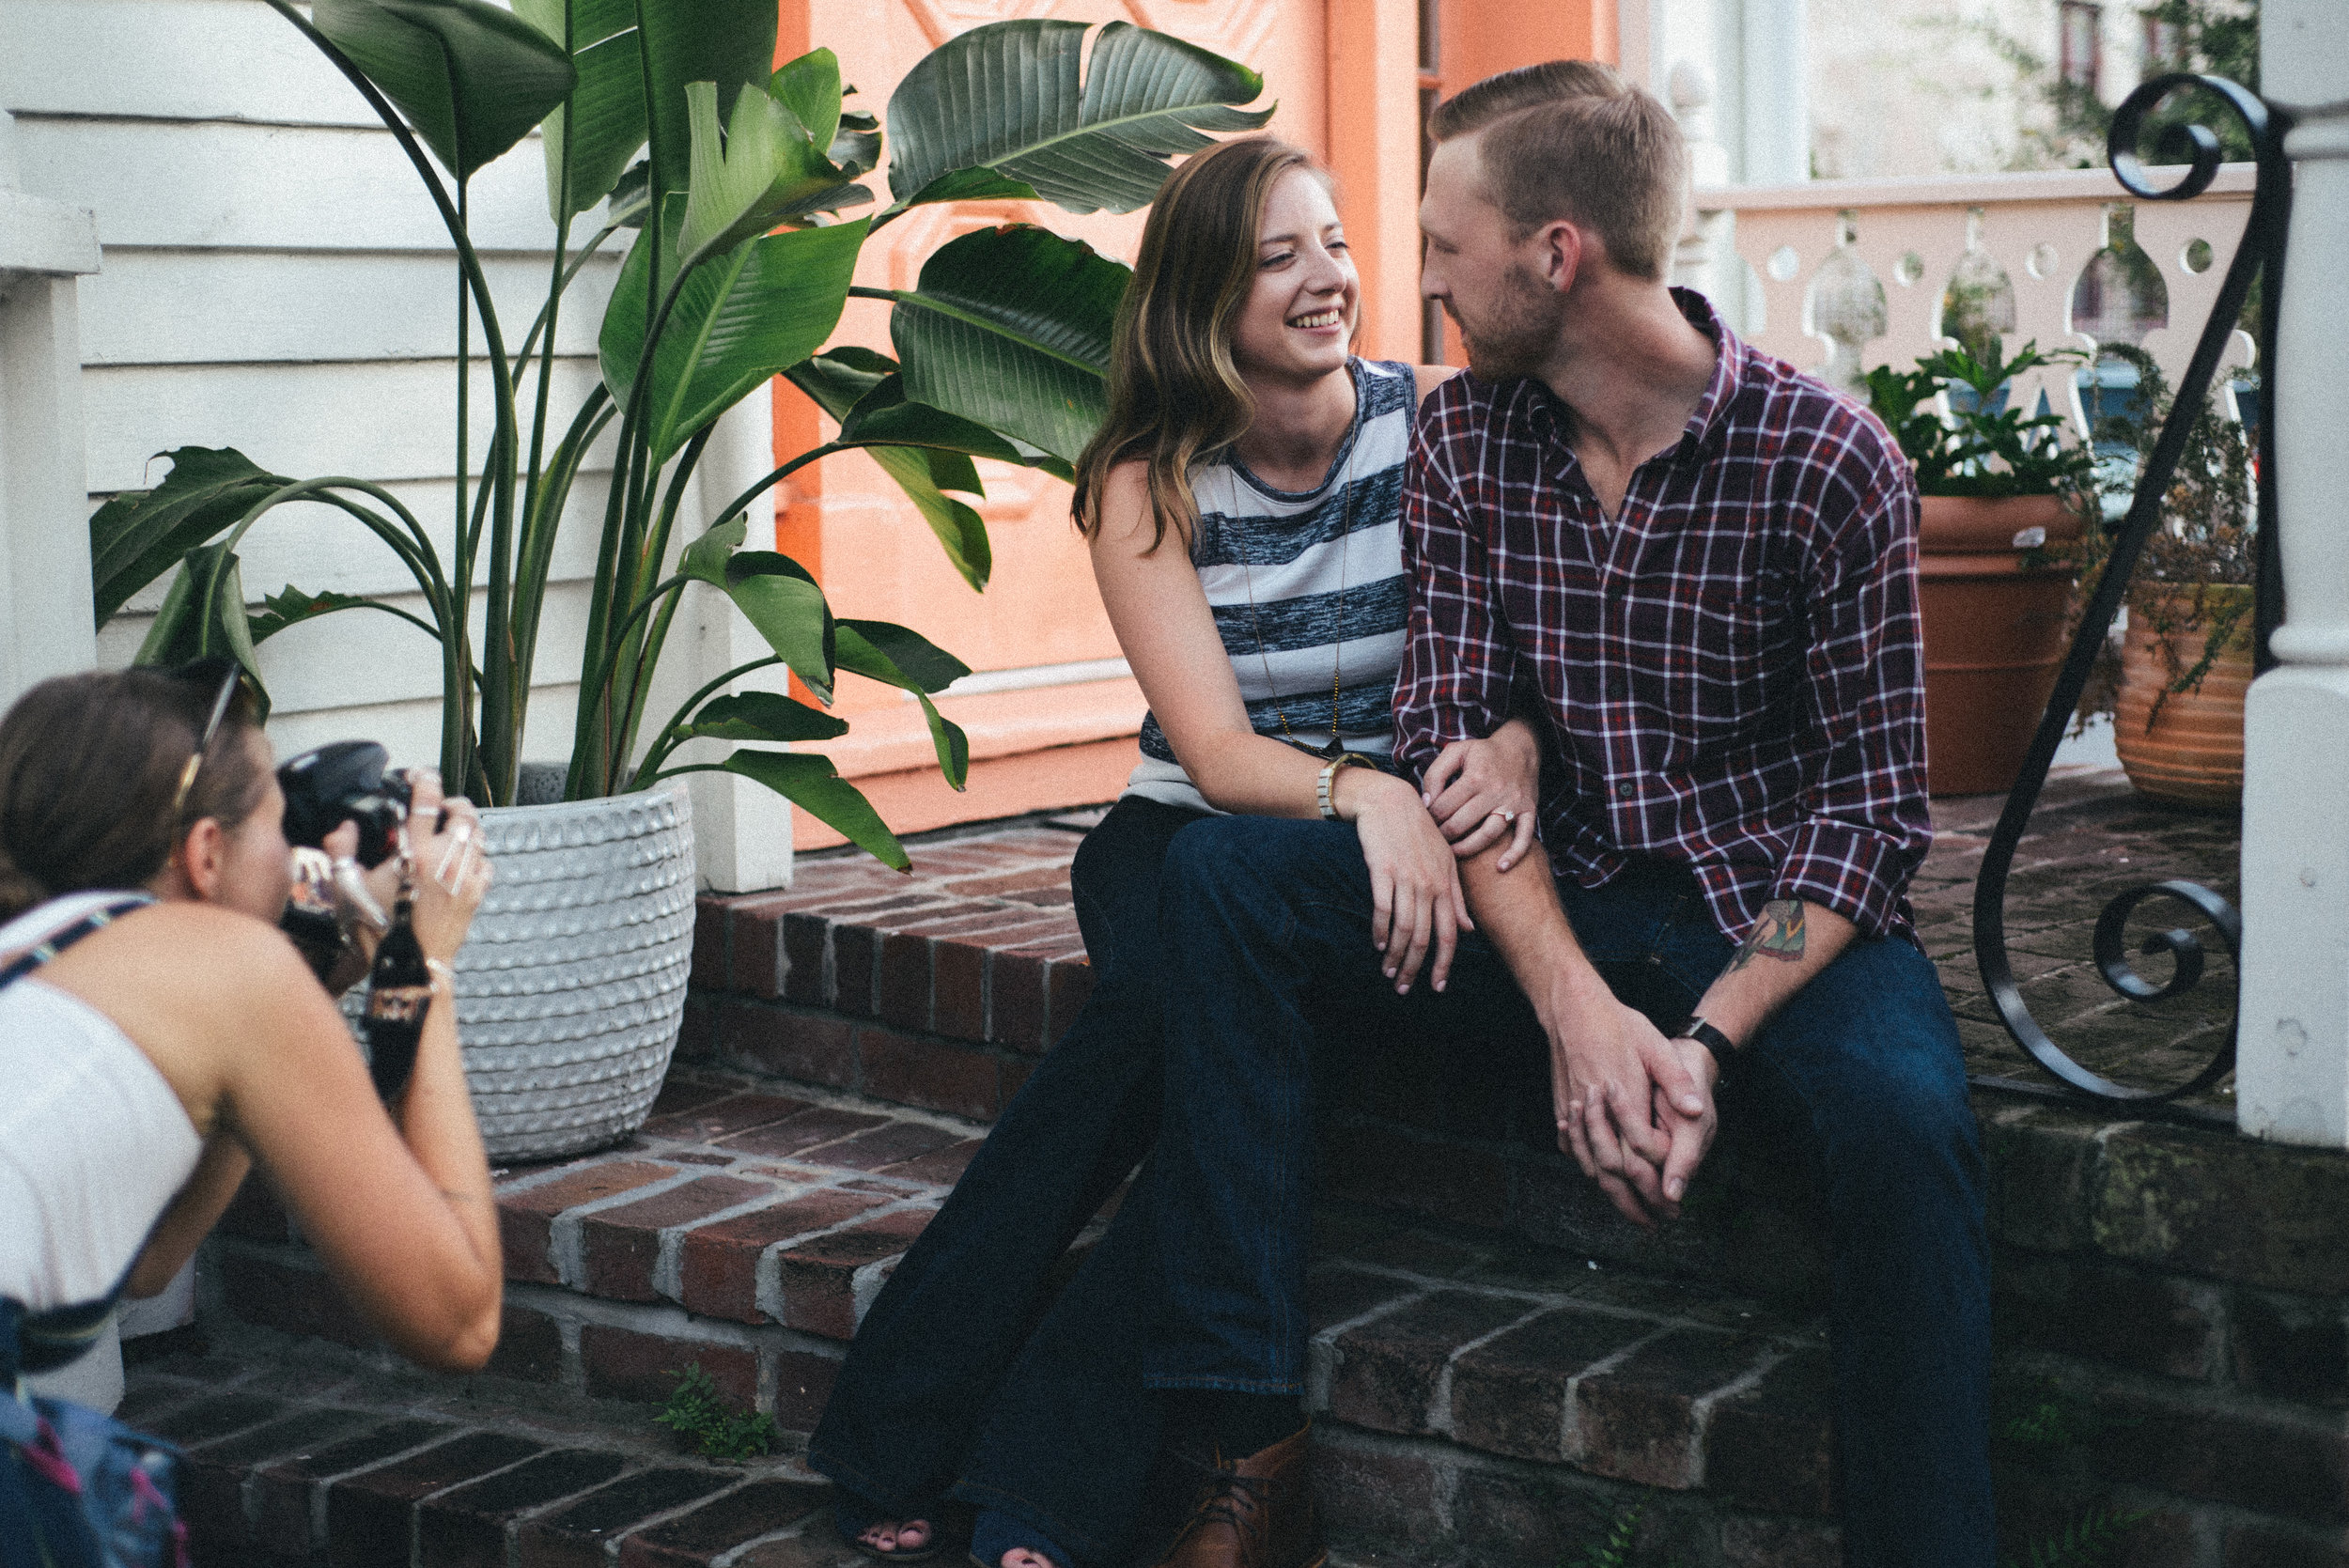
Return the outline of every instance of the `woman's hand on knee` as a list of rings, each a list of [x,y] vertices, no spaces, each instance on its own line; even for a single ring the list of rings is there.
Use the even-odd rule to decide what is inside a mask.
[[[1343,811],[1357,827],[1373,892],[1372,940],[1382,955],[1381,970],[1400,993],[1408,993],[1424,967],[1436,990],[1446,986],[1459,932],[1473,930],[1458,872],[1458,862],[1411,787],[1401,780],[1365,772],[1359,784],[1350,779]]]
[[[1470,860],[1504,839],[1507,845],[1494,864],[1503,872],[1522,861],[1534,839],[1539,769],[1539,747],[1530,724],[1514,718],[1486,738],[1454,741],[1442,749],[1423,778],[1423,801],[1459,860]]]

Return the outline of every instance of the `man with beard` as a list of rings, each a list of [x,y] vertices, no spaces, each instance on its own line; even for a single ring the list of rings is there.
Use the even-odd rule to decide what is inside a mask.
[[[1437,1027],[1480,1053],[1517,1032],[1548,1042],[1556,1140],[1625,1216],[1644,1226],[1672,1218],[1715,1134],[1717,1082],[1741,1127],[1783,1144],[1815,1180],[1830,1229],[1836,1436],[1848,1564],[1983,1568],[1993,1560],[1987,1449],[1988,1309],[1981,1158],[1953,1024],[1933,967],[1917,947],[1904,890],[1928,846],[1913,476],[1873,416],[1735,337],[1702,296],[1663,281],[1685,199],[1686,149],[1668,112],[1603,65],[1561,61],[1489,78],[1437,109],[1424,203],[1424,290],[1458,322],[1471,363],[1423,407],[1405,483],[1404,550],[1413,598],[1396,698],[1397,752],[1443,811],[1441,748],[1531,709],[1549,724],[1540,817],[1553,877],[1501,876],[1488,851],[1462,867],[1477,936],[1433,929],[1432,986],[1388,1002],[1397,1027]],[[1364,939],[1371,899],[1344,824],[1230,817],[1185,830],[1161,884],[1170,974],[1217,977],[1169,996],[1169,1095],[1156,1203],[1171,1302],[1147,1369],[1154,1385],[1279,1404],[1301,1389],[1312,1077],[1373,1031],[1315,1029],[1336,1007],[1408,983]],[[1231,1565],[1290,1568],[1248,1524],[1280,1502],[1236,1483]]]

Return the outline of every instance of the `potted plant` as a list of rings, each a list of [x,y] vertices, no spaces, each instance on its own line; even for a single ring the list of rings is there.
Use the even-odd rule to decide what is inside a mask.
[[[1990,793],[2012,787],[2063,658],[2073,570],[2065,556],[2083,532],[2081,499],[2094,458],[2085,443],[2066,441],[2063,415],[2028,413],[2007,402],[2013,381],[2027,372],[2078,358],[2072,350],[2038,351],[2035,343],[2002,360],[1995,337],[1980,342],[1981,355],[1962,345],[1922,358],[1909,370],[1877,366],[1864,377],[1871,403],[1914,465],[1921,496],[1920,608],[1925,648],[1928,784],[1934,794]]]
[[[2250,446],[2243,426],[2213,404],[2199,411],[2162,501],[2161,523],[2143,547],[2128,593],[2114,705],[2115,748],[2135,789],[2153,800],[2191,809],[2232,810],[2241,802],[2244,763],[2244,696],[2253,676],[2254,594],[2257,567],[2257,520]],[[2135,366],[2139,385],[2129,411],[2098,422],[2098,439],[2121,444],[2136,460],[2119,465],[2111,483],[2125,493],[2149,458],[2174,399],[2152,356],[2127,346],[2108,346],[2102,353]],[[2091,589],[2105,562],[2100,534],[2088,542],[2083,585]]]
[[[973,589],[988,581],[988,552],[973,457],[1066,473],[1100,414],[1108,339],[1128,271],[1079,243],[1024,225],[964,234],[929,256],[912,290],[856,288],[850,278],[866,238],[921,204],[973,198],[1049,200],[1072,212],[1135,210],[1153,198],[1170,157],[1265,121],[1259,76],[1204,50],[1127,23],[1011,21],[964,32],[918,63],[891,97],[889,201],[859,181],[880,159],[881,126],[849,106],[834,56],[821,48],[771,71],[777,15],[766,0],[365,0],[267,1],[336,66],[391,130],[445,224],[457,257],[456,509],[450,551],[386,489],[347,476],[289,480],[230,450],[178,449],[161,485],[113,500],[91,520],[97,619],[101,623],[145,584],[179,568],[140,659],[164,662],[225,649],[255,670],[254,646],[297,621],[363,608],[394,614],[439,643],[443,674],[442,773],[480,800],[502,877],[459,962],[459,1012],[484,1129],[498,1158],[575,1152],[631,1129],[656,1094],[681,1013],[692,913],[690,827],[677,775],[725,770],[770,786],[899,870],[908,857],[862,796],[822,755],[782,748],[844,734],[844,722],[780,691],[724,690],[749,674],[782,665],[825,706],[842,672],[903,688],[924,706],[945,776],[961,787],[968,742],[929,699],[967,668],[907,627],[834,617],[810,572],[777,551],[746,548],[746,507],[800,467],[844,449],[866,449],[904,489]],[[609,438],[614,452],[581,660],[581,696],[561,804],[513,804],[555,533],[589,447]],[[368,528],[408,568],[426,609],[291,588],[249,607],[235,551],[246,532],[295,500],[333,505]],[[519,339],[502,323],[468,228],[467,182],[537,127],[542,128],[556,247],[546,299]],[[684,516],[690,478],[720,416],[779,373],[809,394],[838,432],[696,520]],[[711,680],[668,715],[648,712],[653,676],[686,594],[724,594],[770,651]],[[553,340],[567,288],[588,258],[614,242],[629,247],[598,334],[601,380],[568,412],[553,405]],[[888,300],[896,357],[828,342],[851,294]],[[467,435],[474,334],[486,357],[494,431],[476,463]],[[574,225],[601,207],[602,225],[574,245]],[[696,740],[733,746],[715,758],[682,751]]]

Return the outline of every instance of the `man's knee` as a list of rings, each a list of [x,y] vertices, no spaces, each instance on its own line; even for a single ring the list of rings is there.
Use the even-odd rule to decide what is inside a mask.
[[[1971,1152],[1978,1139],[1954,1023],[1931,962],[1897,938],[1855,946],[1824,973],[1774,1023],[1804,1037],[1787,1042],[1802,1060],[1794,1076],[1808,1080],[1814,1114],[1828,1122],[1829,1142],[1868,1158],[1937,1158]]]

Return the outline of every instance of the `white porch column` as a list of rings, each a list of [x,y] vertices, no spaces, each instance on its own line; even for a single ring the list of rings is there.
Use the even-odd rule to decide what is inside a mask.
[[[730,774],[708,772],[687,775],[693,813],[698,884],[705,890],[741,892],[785,887],[791,881],[792,823],[790,804],[757,783]],[[721,418],[694,477],[706,511],[748,489],[774,467],[771,388],[761,386]],[[723,596],[704,586],[687,589],[695,635],[696,670],[689,691],[735,666],[768,655],[769,645]],[[774,548],[771,490],[751,505],[749,550]],[[728,690],[787,690],[788,674],[778,665],[734,683]],[[689,742],[693,761],[720,760],[733,749],[734,742]]]
[[[1747,184],[1786,184],[1811,179],[1808,95],[1807,6],[1804,0],[1746,0],[1742,7],[1740,50],[1743,159],[1737,174]]]
[[[12,116],[0,109],[0,709],[40,678],[92,668],[96,662],[81,398],[76,276],[100,270],[100,249],[93,214],[17,190]]]
[[[2279,538],[2287,593],[2287,620],[2272,640],[2280,665],[2255,682],[2248,695],[2243,857],[2244,951],[2237,1083],[2239,1126],[2248,1134],[2295,1143],[2349,1148],[2349,450],[2340,440],[2340,389],[2349,382],[2349,323],[2344,323],[2340,256],[2349,253],[2349,8],[2336,0],[2266,0],[2262,20],[2262,83],[2266,97],[2300,116],[2285,146],[2296,165],[2295,207],[2280,305],[2279,361],[2263,405],[2276,423]]]

